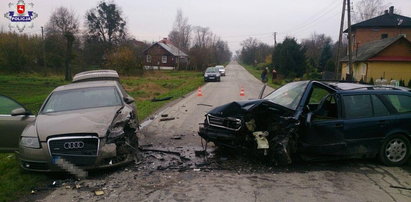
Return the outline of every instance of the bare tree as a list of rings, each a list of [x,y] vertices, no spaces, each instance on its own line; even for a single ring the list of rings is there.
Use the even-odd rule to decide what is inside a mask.
[[[78,32],[79,22],[73,11],[69,11],[66,7],[58,7],[52,14],[48,23],[47,22],[46,30],[47,34],[60,36],[65,38],[66,42],[65,61],[65,80],[71,80],[72,73],[71,69],[72,49],[73,43],[75,39],[75,36]]]
[[[324,35],[326,34],[321,34],[313,33],[309,39],[303,39],[301,44],[305,49],[306,50],[305,55],[311,65],[317,68],[320,66],[320,58],[322,50],[325,46],[326,44],[330,44],[333,42],[332,41],[331,37]]]
[[[356,3],[354,13],[354,22],[358,22],[370,19],[379,15],[383,14],[384,10],[387,6],[385,2],[385,0],[361,0]]]
[[[169,34],[169,38],[173,43],[175,45],[180,49],[184,51],[188,51],[190,47],[191,34],[192,30],[192,26],[188,24],[188,18],[183,17],[183,14],[181,9],[180,8],[177,12],[176,18],[173,27],[172,31]]]

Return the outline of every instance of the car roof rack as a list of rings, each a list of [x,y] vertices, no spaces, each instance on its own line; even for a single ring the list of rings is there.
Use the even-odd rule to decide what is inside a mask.
[[[365,86],[363,87],[354,88],[350,89],[345,89],[348,90],[352,90],[365,89],[370,90],[385,89],[399,90],[403,90],[402,89],[392,86]]]
[[[81,72],[77,74],[73,77],[73,83],[80,82],[88,81],[107,80],[119,80],[119,76],[117,72],[114,70],[91,70],[93,71],[89,71]]]

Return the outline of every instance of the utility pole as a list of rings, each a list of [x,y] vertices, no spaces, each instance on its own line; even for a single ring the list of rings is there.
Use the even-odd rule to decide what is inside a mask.
[[[341,74],[339,77],[340,69],[340,65],[339,60],[340,52],[342,41],[343,30],[344,24],[345,11],[346,5],[346,0],[343,0],[342,12],[340,25],[339,38],[337,50],[337,53],[335,65],[335,79],[338,80],[341,78]]]
[[[45,48],[45,44],[44,33],[43,26],[41,26],[42,42],[43,42],[42,45],[43,63],[45,73],[46,71],[46,66],[47,68],[46,63]]]
[[[277,33],[278,32],[274,32],[273,34],[274,38],[274,49],[276,47],[277,43],[276,39]]]
[[[351,21],[351,4],[350,0],[347,0],[347,8],[348,16],[347,14],[348,22],[348,52],[349,60],[348,64],[349,66],[349,78],[346,79],[353,82],[353,75],[352,58],[352,38]]]

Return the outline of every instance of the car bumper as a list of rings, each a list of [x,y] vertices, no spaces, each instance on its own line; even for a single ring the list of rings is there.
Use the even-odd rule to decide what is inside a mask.
[[[204,77],[204,80],[207,81],[219,81],[220,79],[220,77]]]
[[[55,161],[49,151],[48,146],[46,142],[41,142],[41,149],[37,149],[22,147],[21,146],[17,154],[20,160],[20,165],[24,170],[42,172],[60,172],[64,170],[54,163]],[[76,156],[78,157],[70,156],[62,156],[62,158],[68,161],[75,158],[77,162],[78,161],[88,161],[87,165],[76,165],[80,168],[87,170],[97,169],[118,166],[132,161],[132,158],[125,158],[124,160],[117,162],[115,150],[113,152],[113,148],[116,148],[114,144],[106,144],[102,139],[100,142],[98,155],[93,157],[88,156],[86,157]]]

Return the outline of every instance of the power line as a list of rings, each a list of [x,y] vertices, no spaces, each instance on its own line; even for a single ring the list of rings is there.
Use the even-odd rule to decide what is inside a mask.
[[[285,30],[289,30],[285,32],[288,33],[292,30],[296,30],[293,28],[301,29],[299,28],[304,27],[311,23],[317,19],[322,17],[325,13],[328,13],[330,11],[329,8],[332,7],[331,11],[337,4],[338,6],[338,1],[333,0],[332,3],[324,7],[320,10],[315,12],[315,14],[309,17],[305,21],[301,23],[296,26],[293,26],[290,30],[290,28]],[[323,14],[323,15],[319,16],[318,17],[318,13],[323,13]]]

